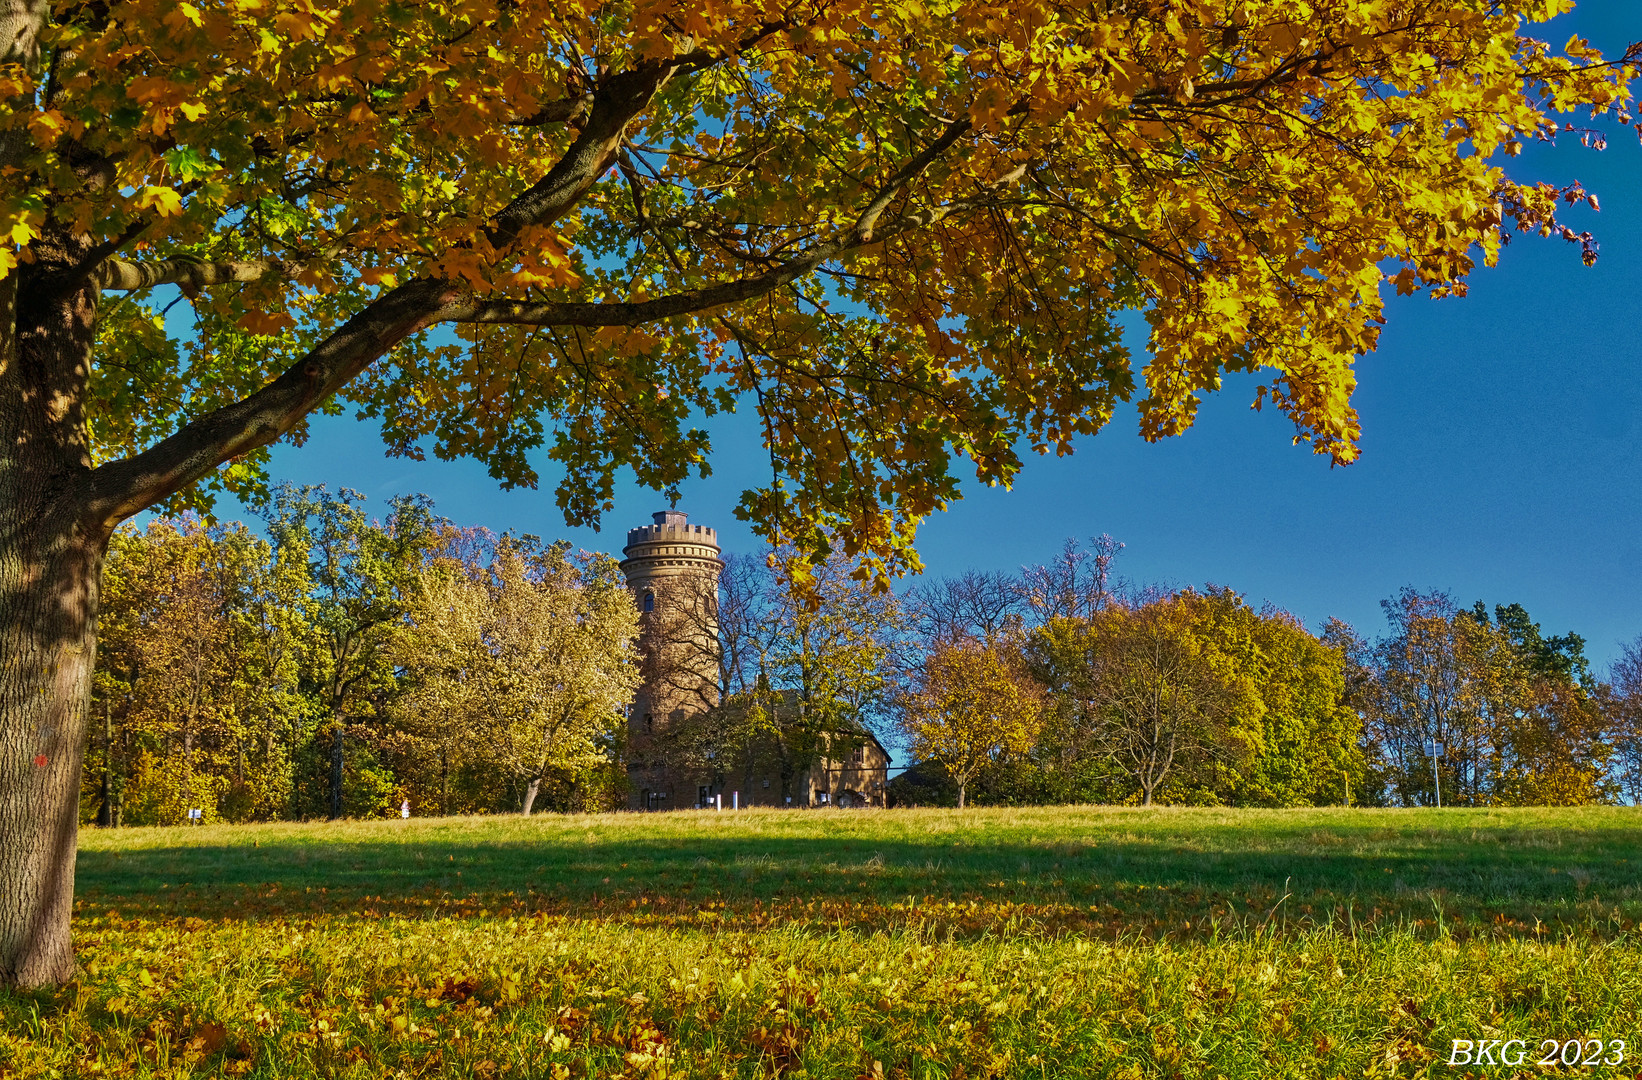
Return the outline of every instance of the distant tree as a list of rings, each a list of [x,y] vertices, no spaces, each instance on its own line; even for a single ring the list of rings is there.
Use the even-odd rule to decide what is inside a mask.
[[[1257,612],[1232,590],[1210,586],[1201,593],[1189,590],[1179,596],[1193,613],[1194,627],[1207,648],[1222,656],[1223,669],[1247,680],[1258,701],[1258,738],[1251,742],[1249,758],[1223,773],[1214,788],[1221,802],[1244,806],[1286,806],[1336,804],[1348,801],[1363,782],[1364,762],[1360,746],[1361,720],[1345,703],[1345,658],[1342,651],[1315,637],[1291,613],[1269,606]]]
[[[144,530],[124,528],[113,539],[106,573],[103,648],[96,671],[94,713],[102,723],[87,766],[88,801],[96,801],[95,820],[101,825],[179,823],[189,808],[200,808],[206,820],[278,817],[286,812],[290,796],[292,751],[308,730],[309,714],[298,685],[311,629],[305,620],[301,574],[277,563],[269,544],[239,525],[209,527],[189,517],[152,520]]]
[[[1498,669],[1485,681],[1494,696],[1488,702],[1488,729],[1478,801],[1510,805],[1580,805],[1612,801],[1617,789],[1609,774],[1610,736],[1583,650],[1584,638],[1572,633],[1547,638],[1520,604],[1495,605],[1492,621],[1480,600],[1465,614],[1492,637],[1494,646],[1487,654]]]
[[[1509,712],[1501,712],[1501,729],[1493,735],[1493,750],[1484,780],[1484,801],[1493,805],[1570,806],[1612,802],[1622,789],[1610,772],[1610,760],[1614,753],[1609,724],[1598,700],[1564,673],[1548,674],[1537,672],[1517,691],[1520,695]]]
[[[1049,563],[1030,566],[1023,569],[1020,581],[1021,594],[1036,623],[1042,625],[1054,619],[1088,620],[1114,602],[1125,587],[1114,574],[1113,566],[1124,545],[1107,534],[1092,538],[1087,549],[1074,539],[1067,538],[1059,555]]]
[[[1110,752],[1102,707],[1096,696],[1094,641],[1088,620],[1067,616],[1052,616],[1033,629],[1022,644],[1022,668],[1045,693],[1039,729],[1032,756],[1051,785],[1106,801],[1118,799],[1127,771],[1116,764]]]
[[[1474,620],[1458,618],[1458,608],[1448,594],[1406,588],[1380,604],[1389,622],[1389,632],[1371,644],[1364,658],[1370,675],[1359,703],[1370,743],[1381,760],[1381,771],[1388,781],[1390,798],[1400,805],[1432,805],[1439,782],[1447,802],[1473,800],[1488,689],[1477,676],[1490,674],[1486,633]],[[1433,740],[1444,748],[1435,776],[1431,753]]]
[[[1642,805],[1642,636],[1622,645],[1620,654],[1609,670],[1607,682],[1601,693],[1601,705],[1607,718],[1613,749],[1613,778],[1624,798],[1633,805]]]
[[[388,647],[406,616],[423,566],[439,535],[429,499],[422,495],[394,497],[386,521],[376,522],[365,513],[362,494],[344,488],[332,495],[325,487],[279,486],[264,511],[279,557],[306,560],[311,591],[306,600],[323,648],[310,672],[327,717],[319,738],[328,744],[327,809],[332,820],[344,812],[345,738],[349,731],[362,740],[372,735],[367,720],[379,713],[383,694],[395,687]],[[359,808],[367,812],[385,807],[389,792]]]
[[[920,583],[908,592],[906,610],[917,652],[926,655],[942,645],[977,642],[995,647],[1008,656],[1011,669],[1028,672],[1047,692],[1032,753],[989,765],[975,780],[994,802],[1096,801],[1113,797],[1114,769],[1101,752],[1094,752],[1090,737],[1096,729],[1076,690],[1086,662],[1075,629],[1094,613],[1117,601],[1129,588],[1114,574],[1113,565],[1123,545],[1105,535],[1092,539],[1088,548],[1070,538],[1052,562],[1024,567],[1016,574],[973,571]],[[920,661],[917,655],[906,658],[914,670]]]
[[[902,666],[895,662],[896,650],[905,642],[905,612],[893,592],[877,589],[859,565],[838,550],[826,560],[804,568],[804,578],[795,582],[772,574],[768,580],[766,631],[758,660],[759,679],[748,716],[751,723],[766,733],[762,743],[776,755],[783,797],[790,796],[795,777],[822,759],[836,760],[865,742],[867,729],[888,724]],[[775,552],[775,566],[798,566],[797,552],[786,548]]]
[[[661,635],[651,654],[676,658],[658,669],[663,679],[675,679],[678,692],[687,696],[694,679],[697,709],[680,722],[671,722],[653,748],[678,766],[726,774],[739,769],[749,778],[765,767],[780,776],[783,798],[793,796],[796,778],[822,760],[835,760],[867,742],[869,729],[886,724],[904,665],[899,655],[906,638],[905,610],[892,592],[876,589],[841,548],[822,561],[804,566],[792,548],[780,548],[766,561],[731,555],[715,596],[717,631],[702,651],[709,596],[693,594],[687,581],[677,598],[658,593],[654,634]],[[716,664],[720,681],[703,688],[698,672]],[[803,575],[797,582],[782,567]]]
[[[958,808],[965,806],[969,785],[984,768],[1006,756],[1025,754],[1031,748],[1038,729],[1039,704],[1029,681],[1012,672],[995,647],[968,641],[937,645],[925,662],[914,689],[903,702],[902,726],[916,759],[938,762],[956,783]]]
[[[307,562],[236,525],[225,533],[225,543],[238,551],[231,580],[231,650],[234,656],[234,683],[240,701],[233,776],[223,813],[232,820],[270,820],[290,814],[298,749],[310,741],[322,713],[313,695],[305,691],[305,676],[320,654],[322,644],[312,617],[312,583]]]
[[[1023,628],[1027,599],[1019,578],[999,572],[967,571],[961,575],[921,582],[909,592],[906,604],[909,623],[926,648],[968,640],[994,642],[1018,636]]]
[[[485,578],[490,560],[488,551],[482,564],[467,560],[442,542],[440,555],[421,568],[405,621],[388,645],[389,660],[400,673],[400,691],[393,704],[395,756],[411,767],[401,767],[398,779],[407,797],[414,794],[419,813],[435,807],[442,816],[452,813],[452,779],[481,755],[480,728],[487,711],[494,643],[486,637],[492,600]],[[419,764],[429,758],[433,775],[424,779]]]
[[[1091,664],[1086,693],[1099,719],[1106,754],[1137,786],[1142,804],[1150,807],[1167,781],[1185,788],[1212,789],[1227,769],[1246,763],[1258,749],[1262,706],[1252,674],[1237,667],[1201,625],[1191,597],[1178,596],[1133,607],[1110,606],[1087,623]]]
[[[111,543],[105,614],[106,651],[97,683],[105,720],[101,820],[110,825],[127,819],[143,824],[178,824],[187,808],[202,807],[213,821],[227,782],[216,759],[232,742],[234,657],[229,650],[231,585],[218,566],[212,537],[197,519],[160,519],[143,531],[123,530]]]
[[[607,745],[640,678],[633,645],[637,632],[637,613],[615,561],[603,555],[571,555],[566,544],[545,546],[502,538],[489,565],[479,572],[447,559],[421,572],[421,588],[394,655],[412,682],[410,705],[428,716],[424,724],[452,755],[462,741],[467,755],[523,782],[522,813],[529,816],[545,780],[587,774],[609,761]]]
[[[1492,624],[1510,644],[1518,660],[1530,675],[1578,685],[1590,689],[1594,684],[1584,652],[1585,638],[1573,633],[1551,637],[1544,636],[1539,626],[1519,603],[1494,606]],[[1468,614],[1480,625],[1489,626],[1490,620],[1486,606],[1479,599]]]
[[[1283,806],[1342,802],[1363,783],[1364,761],[1358,742],[1361,721],[1344,700],[1346,660],[1341,650],[1313,637],[1291,614],[1273,608],[1256,611],[1231,590],[1213,587],[1109,605],[1090,619],[1055,617],[1030,633],[1023,652],[1026,669],[1046,692],[1043,729],[1031,757],[1045,773],[1099,798],[1161,798],[1242,805]]]
[[[1461,610],[1447,594],[1406,589],[1383,603],[1389,630],[1359,657],[1364,675],[1352,695],[1392,800],[1405,805],[1430,805],[1440,781],[1442,802],[1457,805],[1600,802],[1613,797],[1607,765],[1611,750],[1604,711],[1583,657],[1583,641],[1575,634],[1546,638],[1520,605],[1496,606],[1492,618],[1484,604]],[[1441,748],[1433,761],[1433,741]]]

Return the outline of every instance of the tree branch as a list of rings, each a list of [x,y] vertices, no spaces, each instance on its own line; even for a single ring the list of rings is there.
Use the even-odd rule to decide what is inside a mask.
[[[225,461],[275,441],[324,400],[405,339],[444,318],[443,310],[459,298],[463,287],[454,282],[424,278],[405,283],[375,300],[266,386],[246,398],[199,417],[142,453],[100,467],[89,474],[86,510],[90,522],[106,529],[203,477]],[[610,165],[628,124],[641,113],[677,68],[672,61],[652,61],[607,77],[596,92],[584,127],[552,170],[500,212],[486,230],[493,248],[508,248],[528,227],[550,224],[568,212]]]
[[[519,128],[543,126],[553,124],[574,122],[591,107],[590,99],[580,96],[569,96],[544,104],[533,115],[508,121],[506,126]]]
[[[535,302],[505,299],[472,299],[447,306],[442,315],[442,321],[462,323],[600,327],[609,326],[634,326],[659,319],[690,314],[761,296],[793,281],[856,244],[834,243],[822,246],[759,275],[638,302],[616,303]]]
[[[691,314],[759,297],[803,277],[831,259],[874,242],[873,234],[863,236],[853,228],[841,238],[819,245],[760,274],[642,301],[589,303],[470,298],[448,304],[440,313],[440,321],[457,323],[600,327],[611,326],[635,326],[645,322]],[[877,242],[916,227],[924,227],[978,204],[965,200],[934,210],[897,218],[892,229],[876,234]]]
[[[873,242],[876,222],[900,190],[962,136],[968,121],[959,121],[891,178],[845,234],[754,276],[648,301],[628,304],[538,304],[469,298],[461,282],[429,278],[412,280],[377,298],[275,379],[250,396],[195,419],[144,452],[97,468],[89,476],[85,507],[89,523],[105,529],[188,486],[228,460],[275,441],[321,403],[398,344],[431,325],[442,322],[527,323],[542,325],[629,325],[729,304],[780,288],[848,250]],[[642,63],[602,78],[574,141],[550,171],[498,213],[483,230],[492,250],[505,251],[530,227],[550,224],[569,212],[615,161],[628,127],[673,76],[703,66],[712,58],[692,54]],[[168,281],[187,287],[260,277],[283,268],[282,262],[194,264],[171,260],[147,265],[120,261],[99,272],[115,288],[139,288]],[[965,199],[931,210],[898,214],[882,239],[908,229],[926,226],[978,203]],[[756,29],[743,44],[751,48],[782,24],[769,24]]]
[[[877,220],[907,183],[920,174],[972,127],[972,120],[966,116],[950,123],[942,134],[928,147],[913,158],[891,178],[858,217],[854,231],[863,240],[870,240]]]
[[[473,298],[446,306],[440,321],[459,323],[597,327],[638,325],[645,322],[691,314],[761,296],[808,274],[832,258],[916,227],[926,227],[952,215],[979,205],[986,200],[961,200],[937,209],[896,216],[888,230],[879,234],[874,227],[897,193],[932,164],[972,126],[967,118],[951,123],[939,138],[900,170],[880,189],[845,235],[804,252],[757,275],[638,302],[588,303]],[[1023,164],[988,185],[992,190],[1020,179],[1026,172]],[[643,209],[635,190],[635,202]]]
[[[106,259],[93,272],[93,281],[103,290],[132,291],[168,284],[178,284],[186,295],[193,296],[206,287],[227,283],[256,281],[265,276],[287,273],[287,264],[278,260],[262,260],[207,262],[179,259],[139,262],[117,259]]]

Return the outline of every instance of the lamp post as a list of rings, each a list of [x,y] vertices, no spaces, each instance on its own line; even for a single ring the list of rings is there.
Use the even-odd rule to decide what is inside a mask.
[[[1438,809],[1441,805],[1440,796],[1440,776],[1438,766],[1438,758],[1443,753],[1444,747],[1442,743],[1433,738],[1429,742],[1429,750],[1432,762],[1435,798],[1435,804]]]

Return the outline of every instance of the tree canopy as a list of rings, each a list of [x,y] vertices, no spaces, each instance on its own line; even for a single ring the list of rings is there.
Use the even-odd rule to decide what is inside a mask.
[[[1566,0],[1328,0],[1301,8],[1274,0],[1112,0],[1070,8],[1034,4],[471,0],[284,3],[275,0],[14,4],[0,114],[6,172],[0,268],[31,264],[19,303],[93,286],[130,295],[101,309],[84,401],[100,508],[115,519],[166,497],[198,502],[193,481],[254,490],[268,443],[302,436],[307,414],[340,399],[378,422],[395,453],[477,456],[503,484],[535,484],[544,457],[563,469],[557,499],[572,522],[597,521],[621,467],[663,489],[706,467],[710,440],[694,419],[751,402],[770,448],[771,483],[745,495],[740,510],[766,532],[820,550],[831,528],[888,570],[912,564],[915,520],[956,496],[963,473],[1008,483],[1025,449],[1062,454],[1136,396],[1147,439],[1181,432],[1227,370],[1259,373],[1255,405],[1276,404],[1317,452],[1344,463],[1358,455],[1352,360],[1376,345],[1385,286],[1452,293],[1519,228],[1593,244],[1556,221],[1557,190],[1506,173],[1500,161],[1579,116],[1626,115],[1630,70],[1572,39],[1558,52],[1524,31],[1571,6]],[[1148,359],[1136,370],[1113,319],[1138,308],[1149,320]],[[170,284],[191,304],[192,333],[164,319]]]
[[[986,766],[1006,756],[1024,754],[1030,749],[1040,724],[1040,705],[1031,687],[1010,668],[996,646],[969,642],[939,643],[922,664],[914,689],[908,696],[901,726],[917,758],[938,762],[957,785],[957,807],[964,808],[968,786]]]

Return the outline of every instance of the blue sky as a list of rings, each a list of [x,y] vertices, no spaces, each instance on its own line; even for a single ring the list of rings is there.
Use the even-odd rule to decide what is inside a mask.
[[[1508,246],[1498,268],[1477,272],[1464,299],[1399,298],[1391,303],[1379,350],[1358,364],[1363,457],[1345,469],[1290,443],[1292,429],[1278,413],[1249,411],[1252,382],[1231,379],[1188,434],[1154,445],[1138,438],[1133,412],[1122,415],[1069,459],[1030,459],[1013,491],[973,487],[962,502],[925,524],[919,545],[930,575],[971,569],[1008,570],[1050,558],[1066,537],[1109,533],[1126,544],[1120,572],[1142,582],[1231,585],[1257,605],[1267,600],[1293,611],[1315,629],[1335,615],[1373,636],[1384,625],[1377,603],[1404,585],[1451,590],[1461,602],[1522,603],[1549,633],[1579,632],[1599,668],[1642,631],[1642,426],[1642,149],[1634,132],[1618,130],[1600,154],[1567,137],[1555,147],[1533,147],[1512,165],[1512,175],[1563,184],[1577,179],[1600,198],[1602,211],[1575,213],[1569,223],[1595,231],[1602,248],[1596,267],[1582,267],[1576,246],[1522,237]],[[618,552],[626,529],[648,521],[665,500],[632,484],[621,490],[601,532],[566,528],[553,502],[554,473],[544,467],[542,490],[502,492],[478,464],[386,459],[373,425],[325,417],[305,448],[277,448],[272,468],[277,478],[361,489],[377,504],[395,492],[424,491],[455,521],[569,539],[582,547]],[[685,484],[681,506],[695,522],[716,526],[727,549],[753,550],[755,541],[731,513],[742,489],[761,482],[756,434],[745,415],[714,425],[714,476]],[[1543,33],[1557,45],[1577,31],[1612,56],[1642,36],[1642,5],[1633,0],[1588,0]]]

